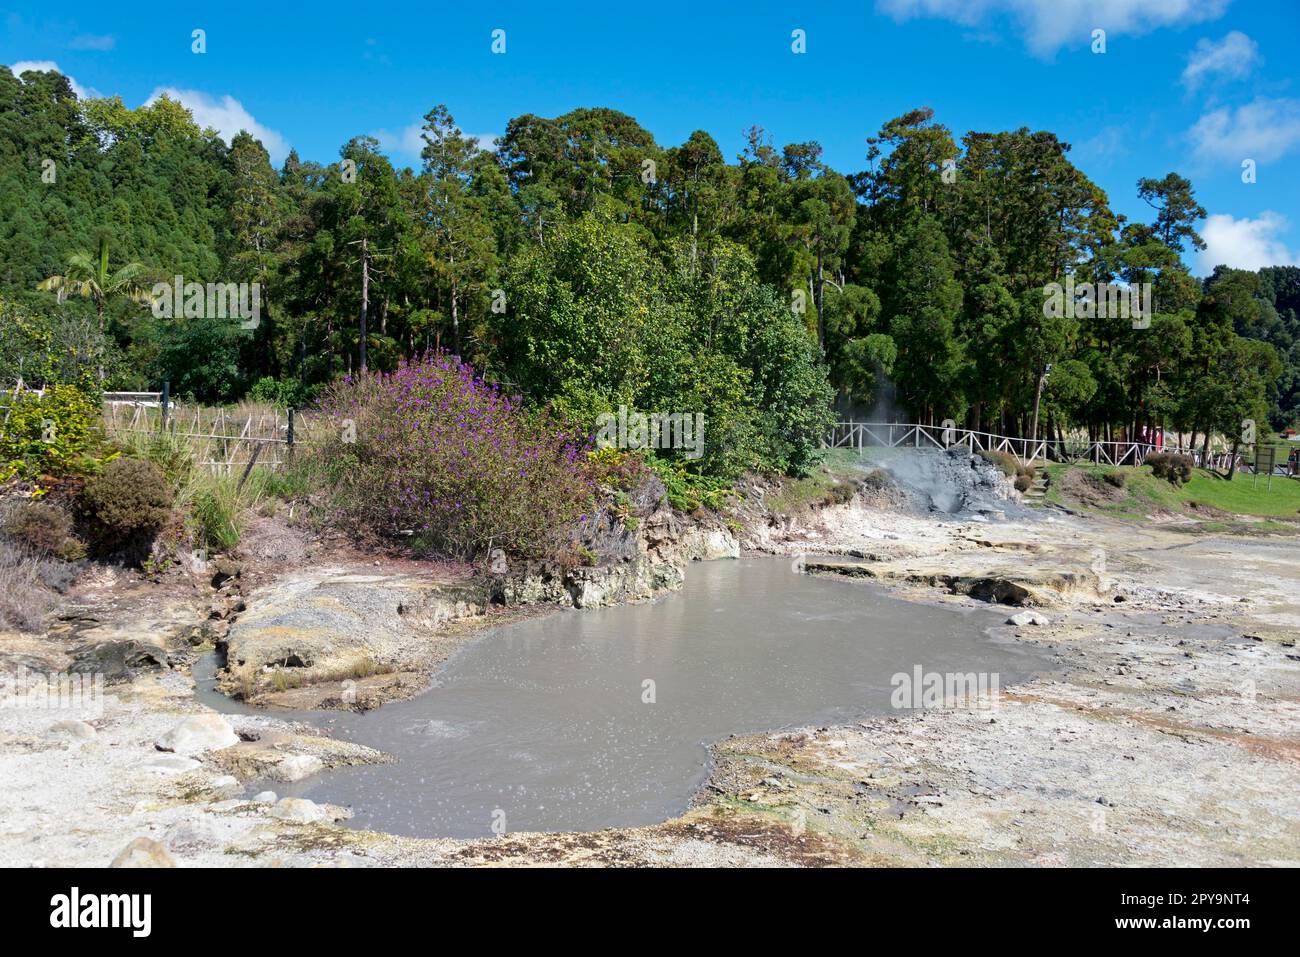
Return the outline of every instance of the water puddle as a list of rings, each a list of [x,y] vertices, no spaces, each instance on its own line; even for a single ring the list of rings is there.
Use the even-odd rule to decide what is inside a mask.
[[[1005,610],[934,607],[902,602],[867,584],[794,574],[787,559],[745,558],[691,565],[683,590],[653,603],[562,613],[494,629],[453,656],[428,692],[364,715],[331,712],[299,715],[343,738],[393,753],[397,764],[338,770],[276,791],[355,808],[354,826],[417,836],[488,837],[500,818],[510,831],[590,830],[657,823],[682,812],[708,772],[707,744],[732,734],[837,723],[891,712],[892,676],[913,671],[996,673],[1001,687],[1051,666],[1048,651],[990,633],[1005,620]],[[205,690],[206,702],[234,712],[233,703]]]

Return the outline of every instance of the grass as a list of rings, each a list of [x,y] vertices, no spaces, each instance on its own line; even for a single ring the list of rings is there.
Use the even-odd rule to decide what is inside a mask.
[[[278,470],[255,466],[243,479],[243,468],[235,468],[230,475],[215,474],[196,464],[195,452],[184,437],[127,433],[119,436],[119,441],[131,455],[151,461],[160,467],[175,491],[175,506],[186,518],[193,532],[196,545],[216,551],[229,551],[239,543],[247,517],[255,512],[264,501],[275,498],[289,500],[305,496],[311,481],[305,468],[284,467]]]
[[[1065,498],[1062,493],[1062,482],[1068,473],[1075,470],[1101,478],[1108,474],[1124,474],[1123,494],[1110,503],[1099,506],[1083,506],[1085,510],[1103,513],[1122,519],[1141,520],[1158,511],[1186,515],[1197,507],[1208,507],[1236,516],[1248,516],[1253,518],[1300,520],[1300,481],[1275,475],[1269,490],[1266,477],[1260,476],[1257,485],[1254,476],[1238,472],[1230,482],[1216,474],[1202,469],[1195,470],[1190,481],[1180,487],[1153,476],[1149,468],[1051,464],[1046,467],[1051,481],[1046,499],[1050,502],[1075,508],[1081,507],[1079,502]]]
[[[821,462],[805,477],[784,479],[780,490],[767,497],[767,504],[770,510],[779,514],[793,514],[808,508],[823,505],[840,504],[851,499],[863,477],[863,460],[856,453],[845,450],[833,450],[825,454]]]

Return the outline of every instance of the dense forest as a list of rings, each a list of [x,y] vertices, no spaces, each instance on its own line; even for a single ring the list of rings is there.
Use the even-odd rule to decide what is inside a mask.
[[[1140,180],[1135,189],[1150,208],[1148,222],[1126,222],[1053,133],[1023,129],[955,135],[923,108],[893,118],[865,142],[864,170],[846,175],[827,166],[815,141],[776,147],[760,126],[748,129],[744,151],[730,162],[706,131],[666,148],[623,112],[582,108],[558,117],[516,116],[490,152],[462,133],[444,105],[426,114],[421,168],[395,168],[370,135],[350,139],[330,166],[289,156],[277,171],[260,143],[244,132],[227,145],[172,99],[131,110],[119,98],[78,100],[63,75],[0,69],[0,379],[38,384],[74,380],[93,368],[105,389],[156,389],[167,379],[176,395],[212,403],[252,397],[301,406],[341,373],[395,369],[401,360],[437,348],[455,353],[509,390],[589,427],[598,412],[627,407],[707,413],[711,452],[698,467],[722,475],[756,464],[797,469],[836,407],[864,411],[885,402],[914,421],[951,419],[996,432],[1028,433],[1042,374],[1041,428],[1051,435],[1079,427],[1102,439],[1150,422],[1198,436],[1236,433],[1251,416],[1278,429],[1295,424],[1300,403],[1300,268],[1282,267],[1193,278],[1181,257],[1202,245],[1195,226],[1205,215],[1188,180],[1175,173]],[[261,315],[254,329],[229,316],[155,316],[144,291],[178,274],[187,281],[260,284]],[[1069,276],[1077,282],[1151,283],[1154,313],[1147,329],[1122,318],[1047,315],[1043,288]]]

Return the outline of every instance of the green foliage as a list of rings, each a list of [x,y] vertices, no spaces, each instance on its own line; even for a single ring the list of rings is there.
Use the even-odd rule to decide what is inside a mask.
[[[618,408],[706,415],[705,455],[678,463],[690,472],[729,482],[746,469],[807,473],[836,399],[841,410],[890,401],[893,411],[928,423],[950,418],[982,430],[1028,435],[1036,404],[1045,435],[1077,428],[1098,439],[1148,426],[1237,436],[1244,417],[1282,429],[1300,416],[1300,269],[1218,270],[1202,284],[1183,266],[1182,255],[1202,245],[1195,226],[1204,213],[1190,181],[1176,172],[1138,180],[1135,193],[1151,208],[1150,222],[1122,221],[1053,132],[1026,128],[953,133],[925,107],[888,119],[868,142],[865,171],[845,174],[829,168],[816,141],[776,145],[759,126],[749,129],[741,156],[729,163],[710,134],[696,129],[679,145],[662,146],[631,116],[602,107],[512,118],[494,152],[483,151],[442,104],[427,111],[419,169],[396,169],[372,136],[357,136],[340,146],[338,164],[308,163],[292,152],[277,171],[257,139],[242,132],[228,146],[168,96],[132,110],[118,98],[78,101],[66,76],[0,71],[0,380],[34,385],[86,382],[117,389],[155,389],[169,379],[173,394],[208,403],[234,401],[250,391],[261,401],[301,407],[340,374],[397,368],[402,360],[447,346],[524,398],[592,428],[598,415]],[[179,275],[198,282],[258,282],[264,310],[256,329],[214,317],[153,317],[139,302],[144,280]],[[1134,329],[1128,319],[1045,316],[1043,287],[1071,275],[1080,282],[1151,283],[1155,305],[1150,328]],[[27,440],[2,454],[6,474],[41,472],[45,455]],[[58,188],[31,174],[34,156],[57,161]]]
[[[1153,476],[1167,480],[1176,487],[1183,485],[1191,479],[1194,467],[1194,462],[1192,458],[1186,455],[1162,452],[1148,455],[1143,463],[1151,468]]]
[[[693,512],[700,509],[718,510],[724,507],[734,493],[729,484],[722,480],[690,472],[683,466],[656,456],[648,457],[647,463],[663,483],[668,501],[675,510],[686,512]]]
[[[650,473],[644,454],[637,452],[627,452],[611,447],[591,450],[587,454],[586,471],[595,486],[604,489],[610,489],[625,498],[625,493],[639,486]]]
[[[300,408],[308,404],[311,398],[311,390],[306,389],[298,379],[279,380],[266,376],[254,383],[247,396],[249,400],[274,406],[281,409]]]
[[[494,326],[496,372],[536,401],[549,401],[556,409],[594,430],[598,417],[626,406],[630,411],[703,414],[705,427],[702,458],[688,463],[689,470],[730,480],[747,468],[800,469],[807,466],[830,421],[831,391],[806,329],[775,290],[757,284],[752,261],[741,248],[721,244],[706,268],[690,264],[688,249],[678,248],[669,274],[643,248],[634,227],[609,223],[590,215],[558,229],[517,259],[506,287],[510,309]]]
[[[230,551],[240,540],[247,515],[256,509],[266,495],[289,498],[304,494],[308,482],[307,469],[289,467],[282,472],[256,467],[245,477],[239,468],[228,474],[215,474],[197,465],[193,448],[184,437],[165,433],[146,436],[135,434],[126,437],[126,443],[134,457],[148,462],[161,472],[172,495],[175,511],[184,517],[195,545],[214,551]]]
[[[0,396],[0,415],[4,415],[0,435],[0,481],[14,476],[31,479],[43,476],[61,477],[94,471],[101,463],[100,405],[97,396],[80,387],[71,385],[52,385],[41,394],[24,391]]]

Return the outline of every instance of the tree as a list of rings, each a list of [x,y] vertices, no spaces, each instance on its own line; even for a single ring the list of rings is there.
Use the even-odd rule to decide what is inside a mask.
[[[149,282],[144,265],[138,262],[129,262],[112,272],[109,266],[109,247],[107,238],[100,238],[97,257],[93,258],[85,252],[75,252],[68,257],[66,273],[50,276],[37,285],[39,289],[54,292],[60,304],[70,295],[91,299],[94,303],[97,315],[99,336],[103,339],[105,332],[104,320],[106,303],[115,297],[123,297],[139,304],[148,304],[151,300]],[[103,380],[102,360],[98,376]]]
[[[479,151],[476,142],[463,134],[445,106],[438,105],[426,115],[423,136],[425,146],[422,152],[425,188],[418,220],[424,228],[427,258],[449,309],[453,345],[458,355],[462,349],[461,319],[467,297],[479,288],[495,263],[495,242],[482,195],[473,190],[476,157]]]
[[[884,272],[882,307],[889,334],[898,349],[893,373],[899,391],[920,422],[930,423],[937,417],[958,417],[964,413],[964,402],[958,384],[963,354],[955,333],[962,302],[962,293],[943,233],[934,217],[917,215],[905,227]]]
[[[1181,253],[1184,249],[1184,241],[1189,242],[1195,250],[1205,249],[1205,244],[1193,225],[1206,216],[1206,211],[1195,199],[1194,191],[1191,181],[1171,171],[1163,179],[1141,178],[1138,184],[1138,195],[1157,212],[1156,221],[1152,226],[1153,233],[1169,248]]]

